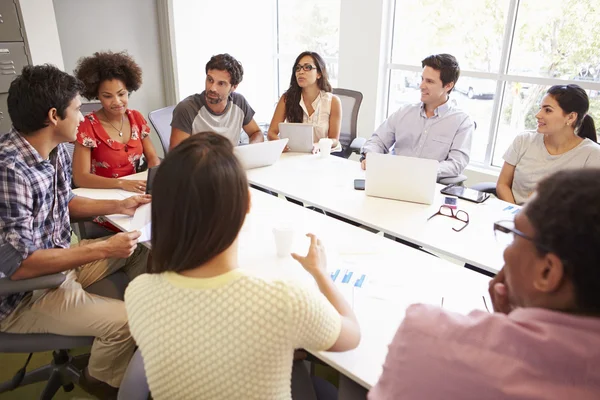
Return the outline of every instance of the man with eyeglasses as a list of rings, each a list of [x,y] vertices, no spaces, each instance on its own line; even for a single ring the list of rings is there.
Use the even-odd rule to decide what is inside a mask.
[[[435,306],[415,305],[409,307],[392,343],[379,381],[369,393],[369,400],[405,398],[416,399],[571,399],[584,400],[600,398],[600,169],[577,169],[558,172],[539,183],[537,191],[513,221],[496,222],[494,229],[499,239],[509,239],[504,255],[505,265],[488,286],[495,313],[475,311],[466,316],[445,311]]]
[[[422,60],[421,103],[405,105],[391,115],[376,131],[362,148],[361,165],[365,170],[369,152],[433,159],[439,161],[438,179],[459,176],[468,164],[473,132],[475,126],[468,114],[458,108],[455,101],[449,97],[460,75],[460,69],[456,58],[449,54],[439,54],[430,56]]]
[[[227,137],[235,147],[240,143],[242,128],[248,136],[250,143],[263,142],[264,138],[263,133],[254,119],[255,112],[243,96],[235,91],[243,77],[243,66],[233,57],[226,53],[213,56],[205,67],[206,74],[205,89],[202,93],[189,96],[183,100],[175,107],[171,124],[172,129],[169,148],[172,149],[192,134],[207,132],[215,132]]]

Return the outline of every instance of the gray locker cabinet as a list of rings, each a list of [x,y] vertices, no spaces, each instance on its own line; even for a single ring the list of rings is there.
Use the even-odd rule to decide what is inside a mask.
[[[25,44],[22,42],[0,42],[0,93],[8,92],[11,83],[21,71],[24,66],[28,65],[28,61],[25,48]]]
[[[0,136],[10,131],[12,127],[11,125],[11,121],[8,114],[7,104],[7,100],[8,94],[2,93],[0,96]]]
[[[12,0],[0,0],[0,42],[21,42],[25,40],[22,33],[15,2]]]

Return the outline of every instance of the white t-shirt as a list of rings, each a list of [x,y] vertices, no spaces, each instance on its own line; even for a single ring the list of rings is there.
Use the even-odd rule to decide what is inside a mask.
[[[267,280],[238,269],[216,277],[203,279],[186,277],[172,272],[140,275],[129,284],[125,294],[125,302],[131,332],[142,353],[146,373],[153,398],[157,400],[168,399],[233,399],[280,400],[291,399],[291,375],[294,349],[326,350],[335,343],[341,330],[341,316],[317,288],[280,280]]]
[[[536,184],[545,177],[560,170],[582,168],[587,167],[600,168],[600,145],[588,139],[584,139],[579,145],[565,153],[558,155],[551,155],[547,150],[543,141],[544,135],[534,131],[529,131],[518,135],[502,157],[509,164],[515,166],[512,188],[513,195],[517,204],[523,204],[536,188]]]

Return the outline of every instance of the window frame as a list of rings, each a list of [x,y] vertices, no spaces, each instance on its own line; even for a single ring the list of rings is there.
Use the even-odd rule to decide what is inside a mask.
[[[496,91],[494,96],[488,136],[488,142],[483,163],[471,161],[469,165],[497,172],[501,167],[493,165],[493,158],[495,151],[502,108],[508,84],[516,82],[547,86],[558,85],[577,84],[585,90],[593,90],[600,91],[600,82],[596,83],[570,79],[546,78],[535,77],[524,75],[509,74],[509,63],[514,42],[514,36],[517,29],[518,13],[520,0],[510,0],[509,4],[505,26],[498,72],[482,72],[465,69],[461,69],[461,77],[467,77],[496,80]],[[419,66],[392,62],[394,39],[395,18],[398,0],[393,0],[389,17],[389,31],[387,36],[389,44],[386,56],[386,79],[384,91],[385,100],[382,104],[382,116],[389,116],[394,110],[389,109],[392,73],[397,70],[415,72],[421,72],[423,68]]]

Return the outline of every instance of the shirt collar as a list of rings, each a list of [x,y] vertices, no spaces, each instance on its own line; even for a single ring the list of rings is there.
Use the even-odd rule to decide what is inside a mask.
[[[320,104],[323,91],[320,91],[319,94],[311,104],[314,111],[315,110],[316,111],[319,104]],[[302,94],[301,97],[301,98],[299,103],[304,112],[308,115],[308,111],[305,105]]]
[[[449,98],[446,102],[438,107],[434,110],[434,117],[439,117],[445,115],[447,111],[451,108],[455,107],[456,103],[457,102],[453,99]],[[421,116],[427,118],[426,112],[425,109],[425,105],[422,101],[420,104],[420,112]]]
[[[23,135],[13,128],[9,134],[12,135],[12,139],[15,144],[17,148],[21,153],[26,164],[30,167],[34,166],[45,161],[35,148],[25,139]]]
[[[532,321],[569,326],[576,328],[583,329],[592,332],[598,332],[600,335],[600,318],[588,316],[582,316],[548,309],[529,307],[527,308],[517,308],[508,315],[510,319],[520,323],[528,323]]]

